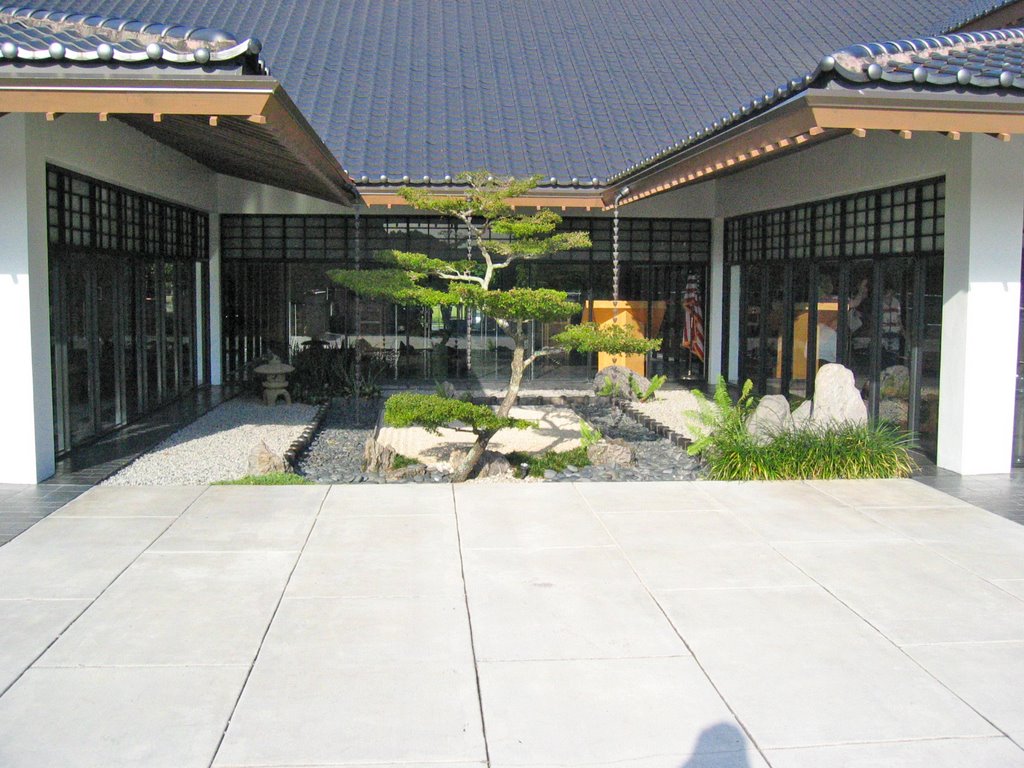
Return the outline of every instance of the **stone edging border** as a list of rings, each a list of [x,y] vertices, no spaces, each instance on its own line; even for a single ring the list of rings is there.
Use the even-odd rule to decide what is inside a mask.
[[[656,434],[669,440],[673,445],[685,449],[693,442],[681,433],[645,414],[637,408],[633,402],[619,399],[615,399],[615,404],[626,414],[635,421]]]
[[[314,436],[317,432],[330,407],[330,400],[325,400],[320,404],[313,417],[300,434],[290,445],[283,455],[288,466],[294,469],[298,459],[309,446]]]

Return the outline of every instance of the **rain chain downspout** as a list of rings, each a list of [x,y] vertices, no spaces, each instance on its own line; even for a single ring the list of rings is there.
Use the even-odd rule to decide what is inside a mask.
[[[612,256],[613,258],[613,315],[612,320],[613,324],[617,324],[619,295],[619,204],[621,199],[629,193],[629,187],[624,187],[619,191],[614,199]]]

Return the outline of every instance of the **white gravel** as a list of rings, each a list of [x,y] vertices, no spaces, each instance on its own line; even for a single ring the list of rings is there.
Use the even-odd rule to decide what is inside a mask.
[[[105,481],[104,485],[202,485],[222,480],[238,479],[246,474],[248,454],[261,439],[276,453],[283,454],[300,434],[316,412],[316,406],[299,404],[268,406],[254,399],[237,398],[219,406],[171,436]]]
[[[695,437],[687,423],[686,412],[698,410],[698,401],[690,390],[680,389],[681,390],[658,391],[656,399],[645,403],[635,403],[639,411],[691,439]]]

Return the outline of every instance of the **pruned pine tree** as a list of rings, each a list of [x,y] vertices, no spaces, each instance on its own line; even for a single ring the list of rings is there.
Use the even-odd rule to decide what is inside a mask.
[[[504,428],[529,428],[532,423],[508,417],[518,396],[525,372],[541,357],[565,350],[644,354],[660,347],[660,340],[638,339],[618,325],[613,331],[590,324],[572,326],[552,339],[556,345],[527,352],[528,323],[567,320],[581,311],[580,305],[569,300],[565,292],[544,288],[495,289],[491,287],[497,273],[521,261],[538,259],[569,250],[587,248],[592,244],[586,232],[557,232],[562,217],[547,209],[530,214],[517,214],[511,202],[534,188],[541,178],[496,177],[484,171],[459,175],[458,181],[467,186],[460,195],[444,195],[413,188],[401,188],[398,194],[413,207],[457,219],[465,230],[470,258],[448,261],[417,253],[385,250],[374,255],[379,268],[359,270],[339,269],[327,273],[334,281],[362,296],[401,304],[432,307],[461,304],[491,317],[513,342],[513,352],[508,387],[497,410],[467,403],[457,406],[436,395],[399,394],[389,400],[385,408],[385,421],[395,426],[418,425],[433,431],[457,421],[476,436],[461,466],[453,467],[453,481],[463,481],[471,475],[495,433]]]

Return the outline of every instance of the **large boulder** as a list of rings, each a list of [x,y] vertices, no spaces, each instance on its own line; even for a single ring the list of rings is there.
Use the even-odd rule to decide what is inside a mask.
[[[271,450],[265,441],[261,440],[258,444],[253,447],[248,456],[247,471],[248,475],[262,475],[288,471],[288,466],[284,457]]]
[[[812,418],[815,424],[825,426],[849,423],[858,425],[867,424],[867,407],[856,386],[853,371],[840,364],[829,363],[820,368],[815,379]]]
[[[383,474],[391,470],[396,456],[396,451],[391,447],[380,442],[375,437],[369,437],[364,445],[363,467],[364,471]]]
[[[747,431],[760,443],[767,443],[777,434],[792,429],[793,423],[789,403],[786,397],[782,395],[766,395],[760,399],[756,408],[747,421]]]
[[[909,401],[902,399],[884,399],[879,401],[879,420],[888,422],[902,429],[906,429],[908,425],[909,405]]]
[[[791,421],[793,429],[800,430],[812,426],[812,418],[813,402],[810,400],[804,400],[791,414]]]
[[[587,456],[593,466],[627,466],[633,464],[635,458],[631,446],[624,440],[613,438],[605,438],[587,448]]]
[[[638,398],[634,391],[635,386],[642,394],[650,385],[650,380],[624,366],[612,365],[601,369],[594,378],[593,387],[594,391],[598,393],[607,392],[608,382],[611,381],[611,388],[613,396],[636,401]],[[632,387],[630,383],[631,378],[634,383]]]
[[[495,451],[486,450],[477,466],[475,477],[480,478],[489,478],[504,477],[512,474],[512,466],[505,455]]]

